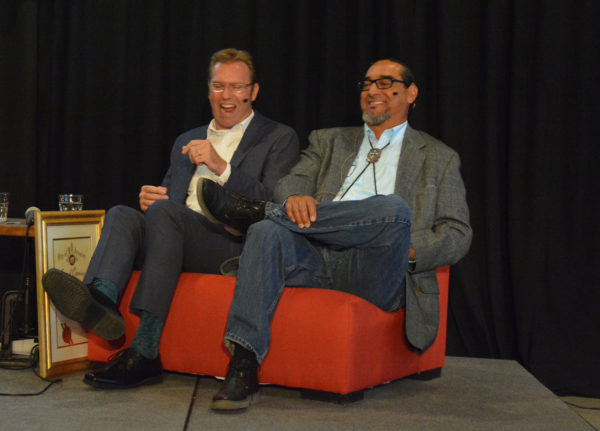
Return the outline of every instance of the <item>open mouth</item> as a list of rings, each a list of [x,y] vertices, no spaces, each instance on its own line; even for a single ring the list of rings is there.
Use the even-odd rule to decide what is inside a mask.
[[[369,101],[368,104],[369,109],[374,110],[372,109],[376,109],[378,105],[382,105],[385,103],[382,101]]]
[[[235,110],[236,106],[237,105],[229,104],[221,104],[220,107],[223,112],[227,113],[231,113]]]

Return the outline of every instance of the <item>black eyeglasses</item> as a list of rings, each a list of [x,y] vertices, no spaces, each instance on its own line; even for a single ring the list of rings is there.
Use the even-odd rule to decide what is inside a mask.
[[[388,89],[392,87],[395,82],[401,83],[408,87],[407,82],[403,80],[399,80],[391,77],[383,77],[373,80],[367,79],[365,78],[358,82],[358,87],[360,91],[368,91],[371,85],[375,83],[378,89]]]

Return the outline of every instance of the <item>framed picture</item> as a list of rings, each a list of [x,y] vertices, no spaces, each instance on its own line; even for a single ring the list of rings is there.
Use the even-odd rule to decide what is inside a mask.
[[[39,212],[35,213],[35,239],[39,352],[40,373],[41,377],[49,377],[71,371],[85,368],[89,366],[87,359],[87,331],[76,322],[65,317],[55,308],[42,286],[42,277],[48,269],[55,268],[68,273],[82,281],[87,270],[91,257],[99,239],[104,220],[105,210],[94,210],[92,211],[59,211]]]

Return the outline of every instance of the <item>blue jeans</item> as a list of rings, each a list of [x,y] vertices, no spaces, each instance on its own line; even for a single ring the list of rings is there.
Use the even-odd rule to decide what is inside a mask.
[[[244,248],[241,255],[235,292],[229,314],[225,337],[227,346],[231,349],[231,342],[239,344],[255,353],[260,364],[264,358],[270,345],[270,326],[275,309],[285,286],[306,287],[332,289],[347,292],[363,298],[385,311],[393,311],[404,306],[404,279],[407,268],[410,243],[410,211],[405,201],[397,195],[378,195],[363,200],[325,203],[317,205],[317,220],[308,228],[300,228],[288,218],[283,206],[267,202],[265,219],[252,225],[248,231]]]

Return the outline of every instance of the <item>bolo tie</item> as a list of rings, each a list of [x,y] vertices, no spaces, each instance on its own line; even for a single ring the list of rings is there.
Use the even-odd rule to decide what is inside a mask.
[[[373,177],[374,183],[375,195],[378,195],[376,176],[376,164],[380,158],[383,150],[389,146],[391,142],[391,140],[385,145],[381,148],[374,147],[371,141],[370,137],[368,137],[368,141],[371,148],[367,154],[367,158],[366,159],[368,163],[350,185],[344,192],[340,198],[340,201],[350,189],[363,174],[369,166],[373,165]]]

